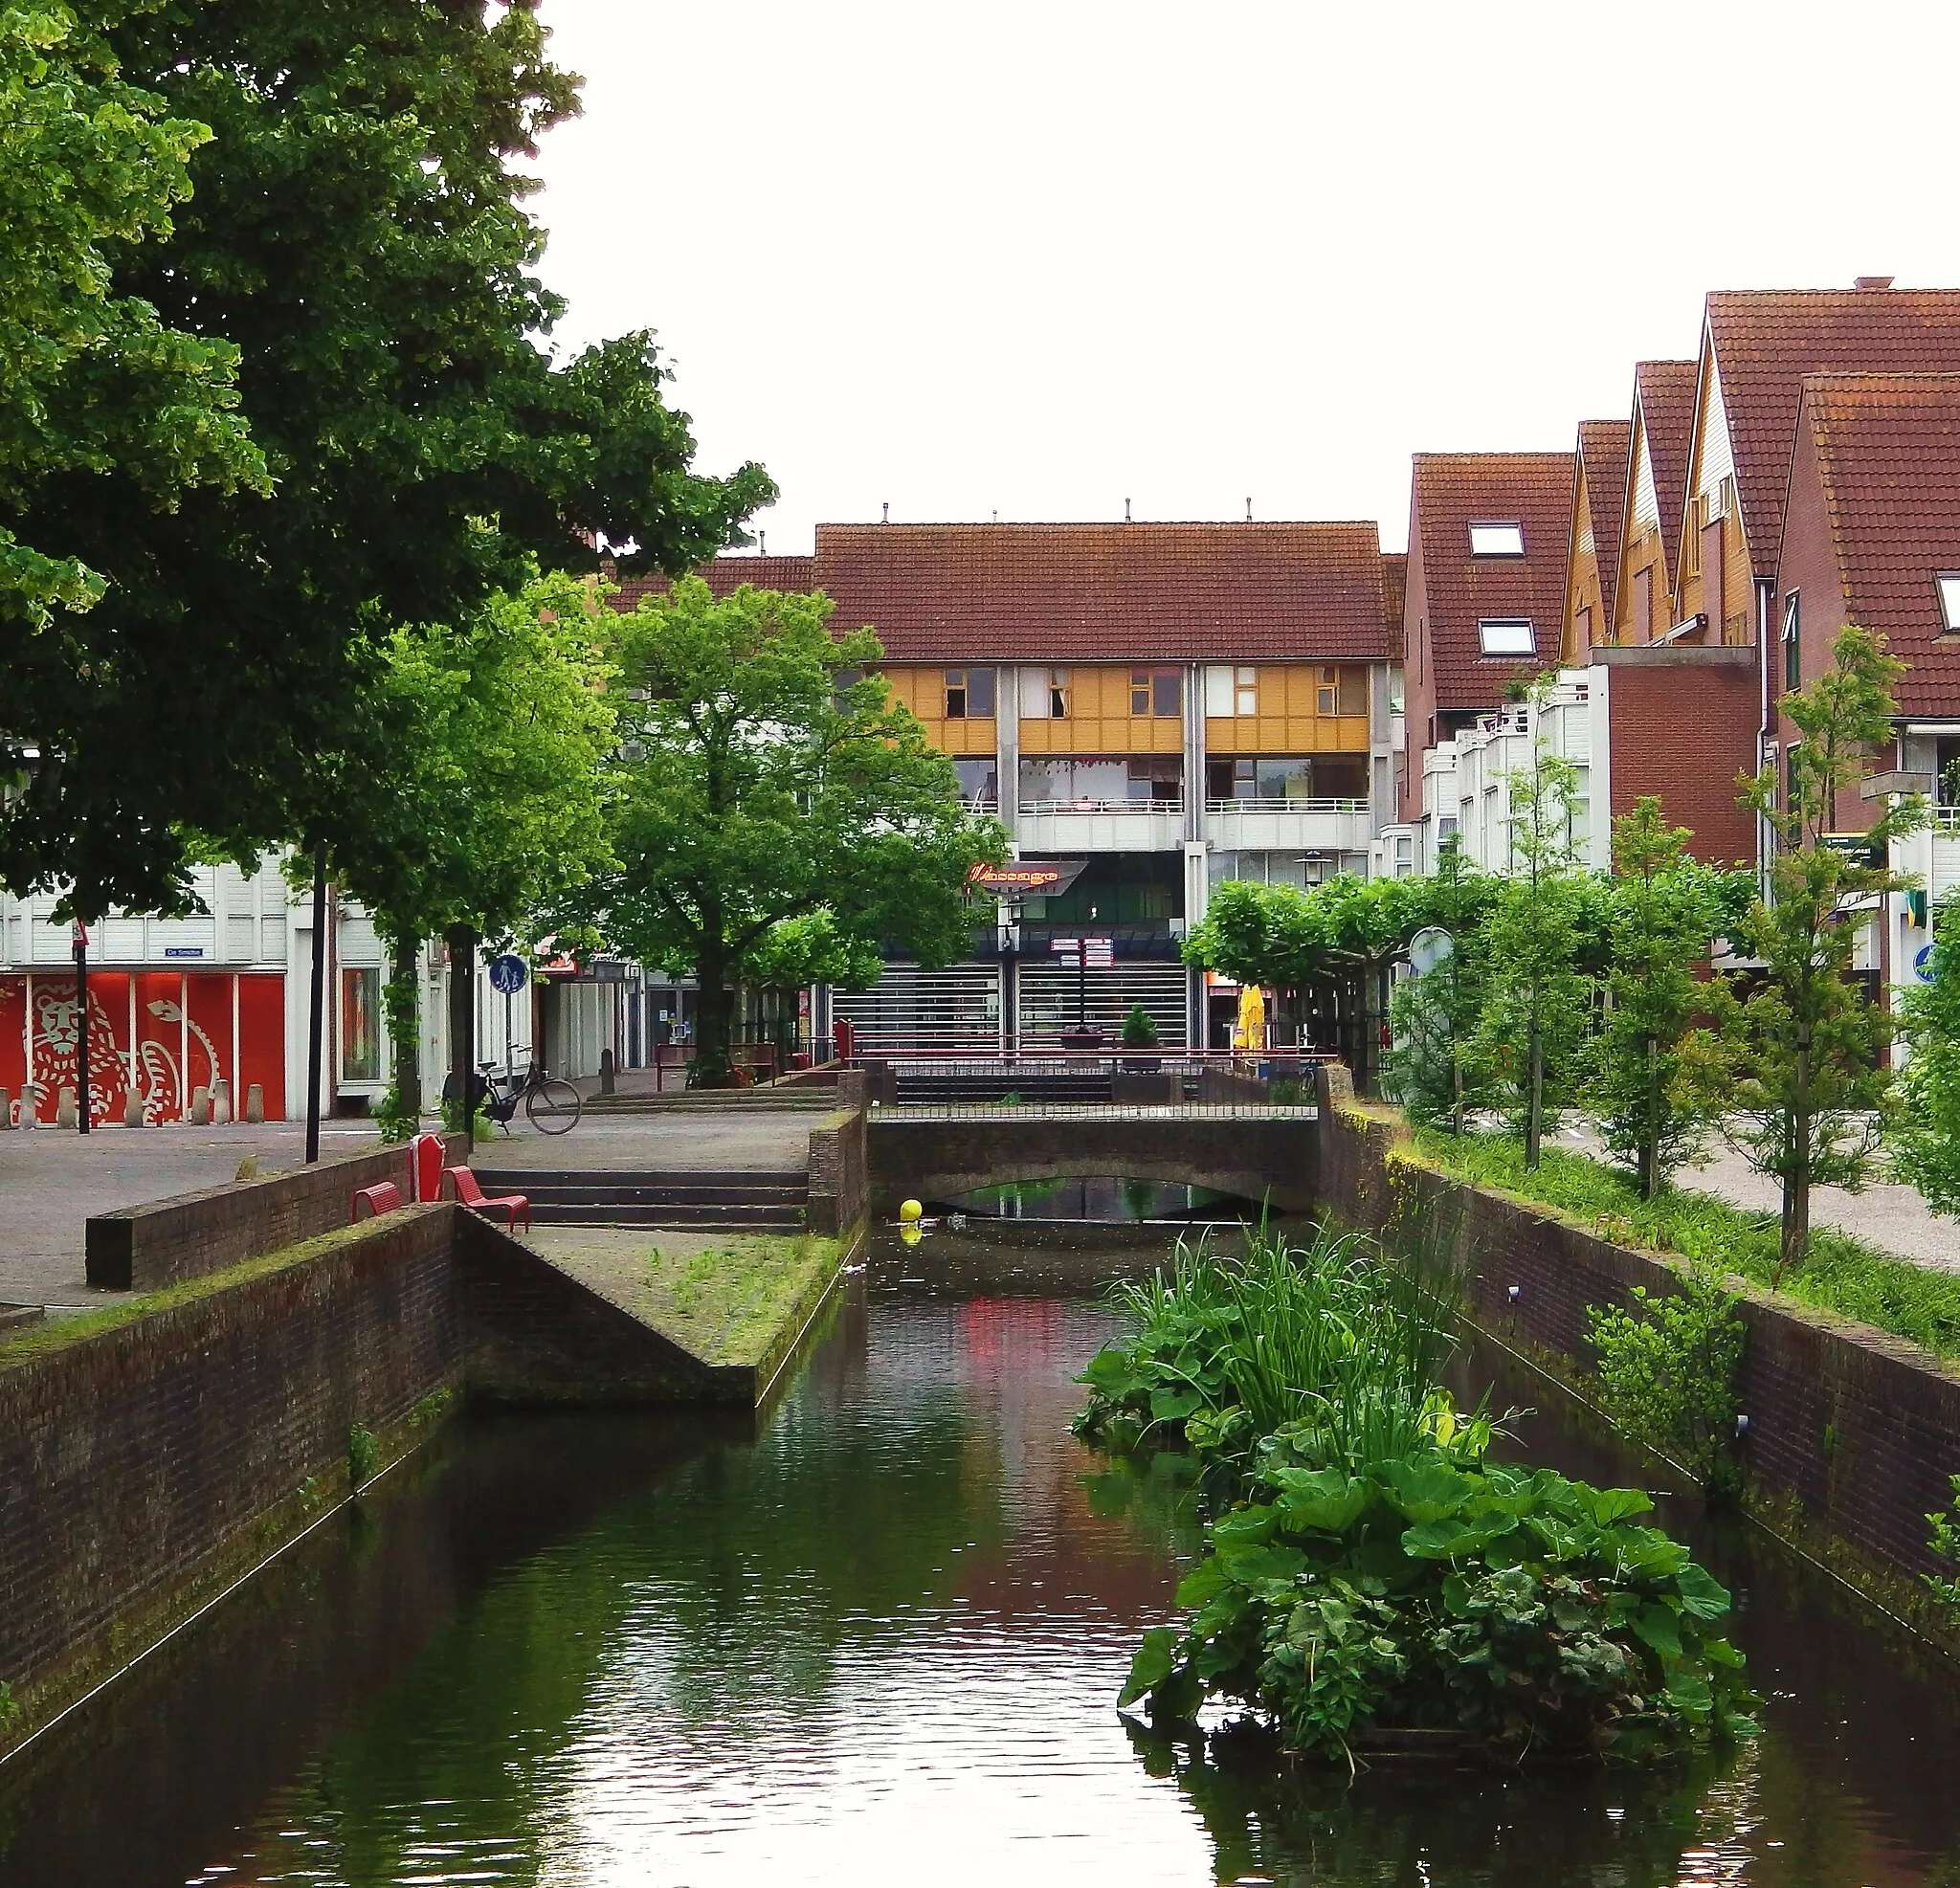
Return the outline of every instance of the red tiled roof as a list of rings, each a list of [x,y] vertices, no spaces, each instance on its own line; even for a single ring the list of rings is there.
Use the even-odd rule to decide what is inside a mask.
[[[1960,291],[1875,290],[1717,292],[1707,296],[1707,330],[1721,380],[1743,522],[1757,577],[1773,578],[1779,549],[1783,504],[1804,376],[1819,372],[1939,373],[1960,370]]]
[[[726,596],[745,582],[764,589],[807,591],[814,587],[815,559],[808,556],[763,556],[733,554],[715,558],[697,570],[717,596]],[[630,611],[642,596],[665,594],[669,579],[657,574],[622,580],[612,601],[615,608]]]
[[[1960,715],[1960,644],[1940,641],[1945,628],[1933,573],[1960,570],[1960,373],[1918,375],[1815,375],[1803,380],[1810,447],[1816,452],[1850,620],[1885,634],[1909,670],[1896,692],[1901,714],[1917,717]]]
[[[1699,373],[1698,361],[1647,361],[1637,365],[1636,396],[1656,494],[1668,582],[1674,584],[1679,578],[1679,541],[1684,511],[1690,445]]]
[[[719,594],[745,580],[775,588],[820,588],[835,602],[835,627],[872,626],[892,660],[1003,661],[1386,659],[1394,652],[1400,628],[1388,620],[1377,526],[1367,522],[1053,524],[819,524],[813,558],[723,557],[703,569]],[[616,600],[623,607],[664,585],[657,578],[624,588]]]
[[[1607,627],[1614,623],[1623,513],[1627,488],[1632,432],[1632,421],[1581,421],[1578,430],[1578,454],[1583,469],[1602,596],[1602,621]],[[1575,503],[1573,528],[1577,525]]]
[[[1408,555],[1403,553],[1383,553],[1382,564],[1385,617],[1389,634],[1391,659],[1401,660],[1404,654],[1404,621],[1407,583]]]
[[[1495,707],[1507,680],[1533,676],[1557,663],[1560,637],[1575,455],[1566,452],[1414,455],[1413,516],[1420,548],[1436,705],[1444,711]],[[1537,655],[1508,661],[1481,654],[1480,619],[1527,616],[1537,628]],[[1518,522],[1523,527],[1525,555],[1511,558],[1471,557],[1468,526],[1473,522]]]

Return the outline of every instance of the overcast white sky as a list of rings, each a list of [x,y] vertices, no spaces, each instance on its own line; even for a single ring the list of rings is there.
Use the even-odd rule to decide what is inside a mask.
[[[1570,448],[1577,420],[1626,415],[1635,359],[1692,354],[1706,288],[1847,286],[1857,273],[1893,273],[1903,285],[1960,285],[1960,116],[1952,107],[1960,7],[1682,4],[1166,5],[1079,0],[825,4],[825,0],[543,0],[557,60],[587,77],[585,118],[551,134],[536,207],[552,233],[545,274],[573,303],[566,340],[654,326],[679,372],[671,397],[694,418],[703,470],[765,462],[783,496],[759,521],[772,553],[808,550],[818,520],[1031,520],[1182,517],[1330,518],[1377,517],[1390,548],[1404,543],[1413,450]]]

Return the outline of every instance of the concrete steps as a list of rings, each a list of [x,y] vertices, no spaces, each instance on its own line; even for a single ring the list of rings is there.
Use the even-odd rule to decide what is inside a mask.
[[[516,1193],[528,1197],[535,1223],[696,1228],[725,1227],[733,1231],[798,1229],[804,1222],[808,1200],[808,1173],[799,1169],[740,1171],[594,1169],[589,1170],[483,1169],[477,1174],[483,1190],[492,1196]]]

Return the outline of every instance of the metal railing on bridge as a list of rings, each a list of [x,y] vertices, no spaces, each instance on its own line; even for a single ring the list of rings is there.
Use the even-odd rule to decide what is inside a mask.
[[[924,1119],[1045,1119],[1313,1117],[1316,1107],[1316,1066],[1336,1059],[1331,1052],[1288,1048],[1260,1051],[1204,1051],[1045,1042],[993,1054],[952,1053],[924,1045],[915,1049],[884,1042],[856,1052],[852,1064],[866,1071],[869,1100],[882,1113]]]

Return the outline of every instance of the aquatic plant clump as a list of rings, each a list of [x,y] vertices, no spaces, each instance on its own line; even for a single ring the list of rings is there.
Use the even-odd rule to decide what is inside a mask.
[[[1637,1523],[1648,1498],[1484,1460],[1498,1427],[1482,1408],[1464,1417],[1435,1380],[1447,1344],[1441,1306],[1420,1274],[1391,1263],[1369,1241],[1323,1231],[1302,1251],[1262,1233],[1236,1262],[1180,1247],[1169,1275],[1119,1293],[1133,1329],[1092,1360],[1078,1433],[1130,1454],[1178,1449],[1226,1485],[1231,1504],[1212,1524],[1207,1551],[1178,1590],[1191,1621],[1147,1633],[1120,1703],[1147,1702],[1154,1722],[1186,1723],[1208,1700],[1234,1699],[1267,1721],[1293,1748],[1350,1763],[1368,1748],[1444,1746],[1513,1761],[1560,1755],[1638,1761],[1753,1732],[1740,1655],[1714,1627],[1729,1609],[1728,1594],[1666,1534]]]
[[[1729,1608],[1729,1594],[1663,1532],[1633,1522],[1650,1504],[1637,1491],[1595,1489],[1554,1473],[1489,1465],[1476,1471],[1420,1458],[1388,1462],[1359,1477],[1341,1467],[1276,1469],[1265,1477],[1267,1499],[1242,1504],[1214,1523],[1210,1550],[1180,1586],[1178,1603],[1195,1610],[1188,1625],[1147,1632],[1119,1702],[1147,1700],[1154,1722],[1187,1722],[1208,1699],[1236,1699],[1268,1719],[1292,1747],[1350,1763],[1366,1749],[1463,1745],[1503,1758],[1589,1756],[1634,1762],[1753,1733],[1740,1655],[1714,1628]]]
[[[1223,1259],[1202,1243],[1178,1242],[1169,1273],[1117,1286],[1111,1297],[1131,1326],[1127,1337],[1100,1350],[1080,1378],[1092,1394],[1073,1425],[1078,1435],[1118,1451],[1179,1448],[1245,1472],[1260,1440],[1302,1422],[1332,1431],[1337,1444],[1370,1455],[1415,1443],[1451,1406],[1433,1386],[1449,1346],[1443,1306],[1420,1268],[1391,1265],[1370,1239],[1320,1228],[1305,1247],[1263,1227],[1250,1231],[1242,1258]]]

